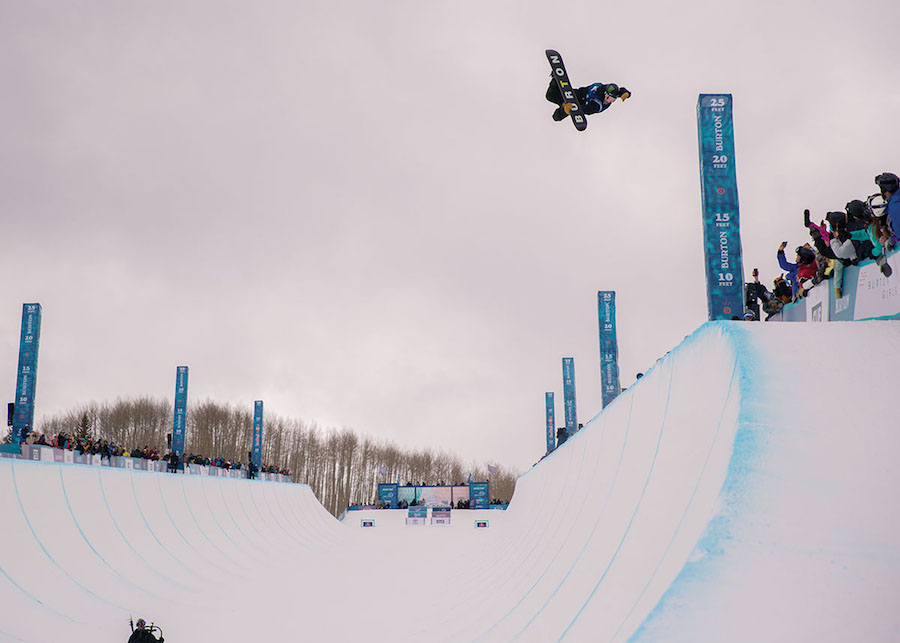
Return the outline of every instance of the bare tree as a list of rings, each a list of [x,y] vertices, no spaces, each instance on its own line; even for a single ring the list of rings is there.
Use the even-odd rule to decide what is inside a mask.
[[[491,480],[491,497],[509,501],[514,491],[517,472],[492,462],[492,473],[476,463],[467,466],[455,455],[442,451],[436,453],[428,449],[405,451],[392,442],[359,435],[349,428],[321,428],[317,423],[266,414],[263,430],[263,463],[280,468],[290,468],[293,481],[308,484],[325,508],[334,515],[339,515],[351,502],[368,504],[376,502],[378,482],[396,482],[432,485],[442,483],[449,485],[474,480]],[[144,396],[133,399],[118,399],[113,404],[91,402],[44,420],[40,428],[49,436],[60,432],[75,433],[77,429],[130,448],[146,446],[163,451],[166,434],[172,430],[173,402]],[[209,399],[188,406],[185,451],[244,462],[252,446],[253,417],[252,408],[219,403]]]

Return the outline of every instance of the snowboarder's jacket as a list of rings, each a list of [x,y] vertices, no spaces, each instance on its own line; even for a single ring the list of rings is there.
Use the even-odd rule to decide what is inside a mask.
[[[608,85],[601,83],[595,83],[589,86],[576,89],[576,95],[583,108],[586,115],[598,113],[603,111],[610,106],[603,103],[603,99]]]

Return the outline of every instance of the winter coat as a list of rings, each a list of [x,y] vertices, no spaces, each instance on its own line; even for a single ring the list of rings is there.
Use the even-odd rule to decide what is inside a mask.
[[[817,259],[821,267],[820,257],[827,261],[829,267],[825,272],[826,277],[831,273],[837,275],[836,265],[840,265],[841,271],[844,265],[849,265],[856,260],[856,254],[852,241],[841,242],[838,238],[833,238],[824,226],[813,223],[809,225],[811,235],[819,255]]]
[[[832,277],[834,270],[835,260],[819,253],[816,258],[817,272],[814,282],[818,283]]]
[[[893,193],[890,199],[887,200],[884,211],[890,223],[894,236],[896,237],[900,236],[900,191]]]
[[[783,250],[778,252],[778,258],[780,267],[787,272],[788,280],[791,284],[793,292],[796,296],[798,292],[802,282],[816,277],[818,267],[814,259],[811,263],[803,263],[797,264],[787,261]]]
[[[775,298],[783,303],[789,303],[792,298],[792,289],[784,279],[780,278],[775,280],[773,294]]]
[[[157,639],[148,629],[135,629],[128,641],[128,643],[157,643]]]
[[[750,282],[746,284],[745,297],[745,302],[748,307],[754,305],[759,299],[766,303],[769,299],[769,294],[764,285],[758,282]]]
[[[876,237],[872,238],[874,233],[869,233],[873,226],[868,225],[866,221],[862,220],[856,220],[847,223],[847,231],[855,248],[857,257],[861,260],[872,257],[876,258],[880,256],[882,252],[881,244]]]
[[[783,250],[779,250],[777,254],[779,265],[786,273],[787,280],[791,286],[792,293],[796,295],[799,286],[797,278],[797,273],[798,265],[787,261],[785,254]]]
[[[586,115],[600,113],[610,106],[603,103],[603,98],[608,85],[601,83],[595,83],[589,86],[576,89],[576,95],[583,108]]]
[[[796,275],[798,283],[800,283],[809,279],[813,279],[816,277],[818,270],[818,264],[814,261],[810,263],[799,264],[797,268],[797,275]]]

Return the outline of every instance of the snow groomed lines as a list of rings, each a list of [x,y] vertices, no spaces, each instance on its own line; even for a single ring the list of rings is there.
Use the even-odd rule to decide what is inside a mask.
[[[571,621],[562,632],[560,639],[565,638],[571,628],[581,615],[586,607],[591,601],[600,585],[606,577],[613,564],[627,537],[635,518],[640,510],[641,504],[652,476],[665,430],[671,396],[672,383],[676,369],[672,367],[669,373],[669,383],[663,416],[659,431],[659,435],[650,465],[650,469],[646,475],[645,482],[633,513],[621,538],[606,567],[582,606]],[[546,608],[546,603],[522,630],[526,630],[534,619]],[[590,538],[582,549],[583,552],[590,540]],[[558,589],[554,591],[554,596]]]
[[[714,451],[718,443],[722,432],[723,420],[728,409],[728,403],[734,393],[734,388],[738,370],[738,361],[736,358],[726,399],[723,405],[715,435],[689,500],[685,509],[672,537],[669,541],[652,574],[636,598],[632,607],[623,619],[613,635],[613,640],[617,637],[628,620],[634,612],[638,604],[655,578],[672,546],[697,495],[698,490],[704,480],[704,476]]]
[[[16,474],[16,463],[11,468],[12,474],[12,484],[21,511],[30,532],[34,539],[34,541],[46,557],[52,564],[59,571],[75,586],[85,593],[107,605],[113,606],[121,610],[126,608],[98,594],[85,586],[74,578],[50,553],[42,540],[36,532],[25,508],[19,490]]]
[[[147,593],[157,599],[163,598],[138,585],[131,580],[125,577],[109,564],[109,563],[94,546],[82,529],[70,503],[63,474],[64,469],[60,467],[59,471],[60,485],[65,503],[72,521],[83,540],[90,550],[102,564],[106,568],[118,579],[122,582],[140,593]],[[164,580],[171,582],[169,578]],[[157,570],[151,568],[153,572]],[[167,598],[162,600],[171,600]]]
[[[540,585],[555,563],[565,550],[565,546],[573,534],[579,519],[587,506],[591,488],[587,485],[583,485],[586,489],[574,520],[570,522],[568,532],[560,545],[547,563],[541,573],[508,611],[478,638],[482,639],[493,631],[500,623],[506,619],[518,609],[535,589]],[[599,432],[600,436],[591,479],[597,479],[598,470],[603,454],[603,445],[606,434],[605,427],[601,419],[600,426],[592,427],[593,421],[585,425],[582,430],[593,430]],[[581,450],[586,453],[586,448]]]
[[[135,479],[132,475],[131,480],[132,493],[135,499],[135,506],[144,526],[153,539],[159,546],[172,560],[176,564],[176,568],[180,568],[184,566],[183,562],[171,552],[171,550],[162,543],[153,527],[148,520],[143,510],[142,503],[138,498],[135,486]],[[190,589],[179,581],[166,577],[175,586],[186,591],[190,591]]]
[[[624,439],[620,452],[615,471],[612,477],[613,481],[618,477],[627,447],[631,416],[634,402],[634,395],[629,395],[629,406],[628,419],[625,424]],[[597,517],[591,530],[592,533],[597,527],[602,519],[606,507],[614,489],[614,485],[609,485],[603,501],[597,514]],[[525,599],[538,585],[544,574],[542,574],[513,607],[507,613],[504,618],[508,617]],[[545,607],[550,600],[555,596],[558,589],[565,581],[574,568],[574,563],[565,573],[559,585],[556,586],[551,595],[544,603],[541,608]],[[551,565],[563,551],[561,546],[548,565],[547,570]],[[528,626],[535,619],[531,618],[519,631],[516,635],[517,638]],[[580,553],[576,556],[575,563],[577,563],[583,553],[587,543],[582,547]],[[601,458],[602,450],[598,450],[597,464],[595,466],[595,474]],[[605,436],[605,431],[601,435],[601,440]],[[498,624],[494,624],[491,629],[493,629]],[[603,427],[599,427],[599,430],[603,431]],[[586,430],[590,424],[585,426]],[[568,535],[566,541],[568,543]]]

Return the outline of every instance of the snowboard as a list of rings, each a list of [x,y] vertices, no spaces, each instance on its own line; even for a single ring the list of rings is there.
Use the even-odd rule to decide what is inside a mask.
[[[566,102],[571,103],[570,115],[575,128],[579,131],[584,131],[587,126],[587,120],[582,107],[576,96],[567,74],[561,55],[554,50],[549,49],[545,51],[548,60],[551,66],[552,76],[557,84],[561,94]]]

